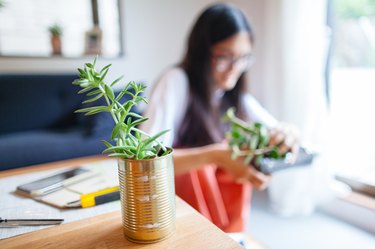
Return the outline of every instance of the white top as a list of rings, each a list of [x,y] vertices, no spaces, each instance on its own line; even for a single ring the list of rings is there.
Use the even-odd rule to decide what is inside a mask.
[[[189,87],[187,75],[181,68],[175,67],[165,72],[154,86],[144,116],[150,119],[141,125],[141,129],[149,134],[153,135],[169,128],[170,132],[168,132],[159,139],[166,146],[172,146],[188,106],[189,94]],[[259,122],[269,127],[276,126],[277,122],[258,102],[251,94],[245,94],[241,100],[243,105],[247,121]],[[219,100],[223,94],[221,93],[215,93],[215,99]]]

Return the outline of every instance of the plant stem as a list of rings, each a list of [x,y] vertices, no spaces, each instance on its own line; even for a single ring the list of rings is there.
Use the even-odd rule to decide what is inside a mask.
[[[254,130],[249,127],[247,123],[240,119],[236,117],[230,117],[230,121],[234,124],[240,127],[244,130],[251,133],[255,134]]]
[[[237,156],[246,156],[250,154],[253,155],[262,155],[269,152],[273,150],[273,146],[268,146],[270,147],[260,148],[262,149],[250,150],[241,150],[235,154],[239,155]]]
[[[105,92],[105,91],[99,83],[99,86],[98,86],[101,91],[104,95],[106,102],[108,106],[111,106],[110,100],[108,98]],[[113,119],[116,125],[118,122],[118,120],[114,113],[112,109],[111,108],[110,112]]]

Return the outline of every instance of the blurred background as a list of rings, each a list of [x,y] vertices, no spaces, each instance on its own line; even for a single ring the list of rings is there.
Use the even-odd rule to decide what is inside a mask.
[[[267,192],[254,193],[252,213],[248,225],[248,233],[270,248],[375,248],[375,117],[374,113],[375,71],[375,0],[232,0],[227,2],[235,4],[244,10],[255,28],[256,36],[254,51],[257,61],[249,73],[251,78],[250,87],[252,93],[277,119],[296,124],[301,131],[302,144],[318,155],[311,167],[282,172],[274,176],[274,181]],[[124,83],[133,80],[145,83],[150,88],[163,70],[179,62],[184,52],[186,37],[193,22],[202,9],[215,1],[211,0],[176,1],[172,0],[97,0],[56,1],[40,0],[0,0],[0,75],[49,75],[76,74],[76,68],[93,59],[95,54],[100,54],[99,66],[113,63],[109,76],[110,80],[124,74]],[[0,115],[0,122],[6,118]]]

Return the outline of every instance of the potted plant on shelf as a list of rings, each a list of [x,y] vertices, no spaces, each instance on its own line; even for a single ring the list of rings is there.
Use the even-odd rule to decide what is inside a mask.
[[[61,55],[62,53],[62,44],[61,40],[62,32],[62,28],[60,25],[56,24],[52,25],[48,28],[51,36],[51,41],[52,51],[53,55]]]
[[[174,173],[172,154],[172,149],[164,146],[157,139],[168,131],[163,131],[155,135],[151,136],[136,127],[147,120],[132,110],[140,101],[147,103],[146,99],[141,95],[145,88],[143,85],[131,81],[116,95],[112,87],[123,78],[121,77],[109,84],[105,82],[105,78],[111,65],[107,65],[98,72],[95,68],[96,58],[93,63],[86,63],[83,69],[78,69],[80,78],[72,83],[83,88],[78,93],[87,95],[89,99],[82,103],[94,103],[104,98],[106,104],[84,108],[76,111],[88,115],[94,115],[101,112],[107,112],[112,116],[114,123],[111,139],[115,144],[107,141],[103,141],[107,148],[102,152],[110,152],[109,157],[118,157],[118,166],[124,234],[130,241],[142,243],[152,243],[168,237],[175,229],[175,206]],[[127,101],[120,102],[124,94],[131,98]]]

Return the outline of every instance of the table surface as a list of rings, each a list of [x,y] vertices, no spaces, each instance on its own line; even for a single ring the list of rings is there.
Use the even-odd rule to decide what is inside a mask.
[[[176,200],[176,230],[172,236],[165,240],[154,244],[135,244],[125,239],[122,230],[121,212],[119,210],[108,213],[102,214],[76,221],[70,222],[57,226],[47,228],[0,240],[0,248],[24,248],[32,246],[32,248],[138,248],[224,248],[243,248],[236,242],[183,201],[177,197]],[[19,169],[0,172],[0,181],[4,181],[10,177],[16,177],[23,174],[39,172],[49,169],[57,169],[75,166],[106,159],[102,157],[91,157],[74,160],[70,160]],[[258,248],[255,241],[252,248]],[[99,208],[101,205],[91,209]]]

